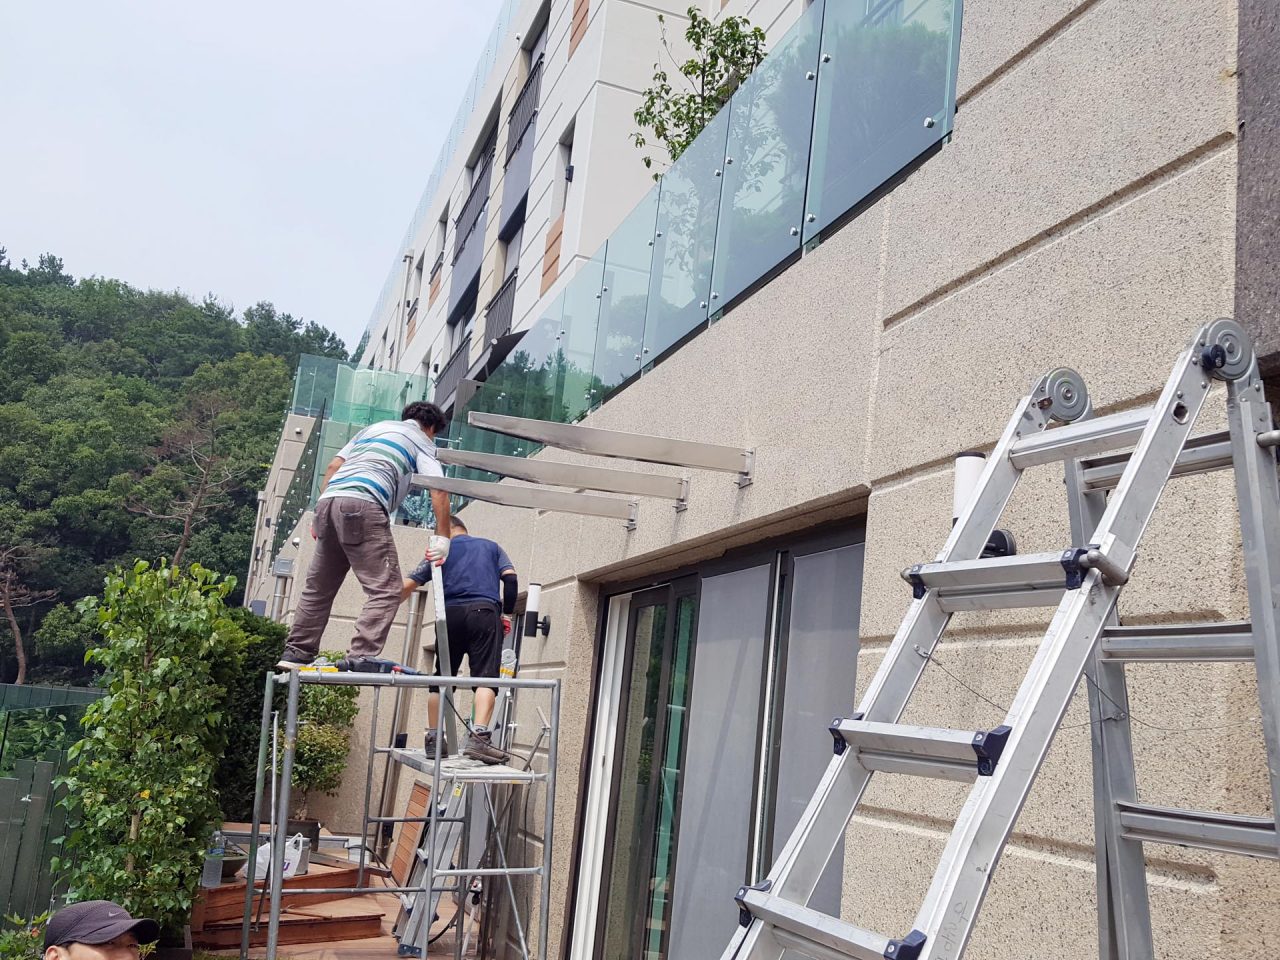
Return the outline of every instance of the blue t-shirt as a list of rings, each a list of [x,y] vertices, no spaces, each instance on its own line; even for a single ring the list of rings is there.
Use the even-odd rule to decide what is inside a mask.
[[[446,605],[485,601],[500,604],[501,573],[515,568],[501,546],[492,540],[464,535],[456,535],[451,538],[449,554],[443,566],[444,597]],[[432,578],[433,565],[429,560],[425,560],[409,574],[409,578],[422,585]]]

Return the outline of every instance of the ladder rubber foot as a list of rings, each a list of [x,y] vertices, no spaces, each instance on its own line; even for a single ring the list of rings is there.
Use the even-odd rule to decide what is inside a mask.
[[[899,940],[891,940],[883,953],[886,960],[917,960],[922,952],[927,939],[926,935],[921,931],[913,929],[909,934]]]

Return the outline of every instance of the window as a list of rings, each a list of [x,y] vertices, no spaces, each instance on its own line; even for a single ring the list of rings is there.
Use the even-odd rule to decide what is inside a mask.
[[[503,256],[503,263],[502,274],[504,281],[518,268],[523,235],[524,225],[522,223],[507,240],[501,244]]]
[[[558,168],[564,176],[558,179],[553,191],[553,218],[564,212],[567,206],[571,184],[573,179],[573,150],[574,128],[572,125],[561,140],[558,146]]]
[[[446,246],[447,234],[447,230],[449,219],[449,207],[447,203],[437,224],[434,249],[437,259],[442,256]]]
[[[411,290],[411,307],[417,304],[420,296],[423,284],[425,267],[425,261],[426,257],[425,252],[417,259],[414,269]]]

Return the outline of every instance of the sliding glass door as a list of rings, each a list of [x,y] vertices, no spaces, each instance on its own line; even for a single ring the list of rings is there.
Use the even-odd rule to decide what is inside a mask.
[[[629,652],[624,669],[618,713],[617,761],[614,768],[612,832],[603,869],[605,907],[601,914],[596,956],[602,959],[620,957],[656,960],[664,956],[670,923],[672,877],[694,636],[696,601],[690,581],[632,595],[626,641]]]

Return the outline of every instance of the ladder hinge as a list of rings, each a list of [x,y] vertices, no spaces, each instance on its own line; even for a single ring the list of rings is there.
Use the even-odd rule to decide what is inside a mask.
[[[735,899],[739,907],[739,925],[745,928],[749,926],[753,918],[752,914],[744,901],[749,891],[766,892],[772,887],[773,881],[770,879],[766,879],[757,884],[740,887]]]
[[[1081,588],[1087,568],[1081,565],[1080,560],[1088,554],[1090,547],[1076,547],[1065,550],[1060,559],[1066,575],[1065,584],[1066,589],[1073,590]]]
[[[977,769],[980,776],[991,776],[1001,756],[1011,732],[1011,728],[1007,725],[1001,725],[990,731],[978,731],[971,742],[978,759]]]
[[[906,571],[905,579],[912,585],[913,599],[918,600],[924,597],[927,589],[920,574],[923,564],[915,564]]]
[[[833,738],[833,748],[835,756],[842,755],[848,747],[848,742],[839,726],[845,718],[835,717],[829,727],[829,730]],[[860,712],[856,712],[847,719],[858,721],[863,719],[863,714]]]
[[[887,960],[918,960],[922,952],[927,939],[926,934],[914,928],[908,935],[901,939],[890,940],[883,955]]]

